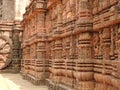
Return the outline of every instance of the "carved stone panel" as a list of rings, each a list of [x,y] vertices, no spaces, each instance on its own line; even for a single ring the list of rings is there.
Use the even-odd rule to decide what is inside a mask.
[[[9,59],[10,57],[11,48],[11,44],[12,44],[10,39],[5,36],[0,36],[0,68],[1,70],[4,66],[5,68],[7,64],[8,65],[10,63],[11,59]]]

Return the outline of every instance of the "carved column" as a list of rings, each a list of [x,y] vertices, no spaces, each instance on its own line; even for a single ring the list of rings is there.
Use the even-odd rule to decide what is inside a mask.
[[[22,57],[23,61],[22,59],[21,63],[22,67],[21,65],[21,71],[24,79],[26,79],[27,74],[30,72],[30,67],[29,69],[30,65],[30,46],[28,45],[25,46],[21,49],[23,49],[22,53]]]
[[[110,28],[104,28],[103,32],[102,33],[102,45],[103,59],[105,60],[109,60],[110,58],[110,53],[107,52],[110,52],[110,47],[111,39],[111,35]]]
[[[65,53],[68,54],[68,59],[67,57],[65,61],[66,63],[66,75],[67,73],[66,78],[67,76],[66,80],[66,84],[71,87],[73,88],[74,86],[75,79],[73,73],[74,75],[74,69],[75,65],[74,61],[75,63],[75,56],[74,58],[75,52],[75,47],[76,49],[75,44],[76,44],[75,41],[75,37],[71,35],[71,36],[68,37],[69,41],[68,45],[69,43],[69,48],[68,46],[69,50],[69,53]]]
[[[35,74],[36,72],[35,77],[40,80],[41,83],[44,83],[45,78],[49,75],[47,75],[48,72],[47,71],[48,67],[46,65],[47,60],[46,59],[46,43],[43,41],[39,41],[41,42],[37,42],[36,49],[36,54],[35,67],[36,65],[35,70]]]
[[[64,49],[65,47],[65,60],[64,58],[65,62],[64,60],[65,64],[65,68],[63,72],[65,73],[66,71],[66,74],[64,74],[64,79],[65,79],[63,83],[66,85],[70,85],[69,82],[71,76],[71,72],[68,67],[68,63],[71,61],[70,58],[70,54],[71,44],[70,46],[71,42],[70,37],[65,37],[64,42],[65,40],[64,44],[65,43]]]
[[[78,53],[78,61],[76,61],[76,72],[75,76],[77,81],[77,86],[75,87],[79,87],[76,89],[81,90],[86,90],[84,89],[88,90],[92,90],[94,89],[93,74],[93,70],[92,72],[93,68],[92,63],[93,63],[91,59],[91,52],[92,54],[91,50],[91,47],[90,42],[91,36],[89,32],[83,32],[85,33],[81,33],[79,37],[79,41],[78,50],[79,50]]]
[[[105,65],[106,66],[106,64],[105,63],[107,59],[108,63],[110,59],[110,52],[113,47],[111,48],[110,48],[112,44],[111,43],[111,34],[112,36],[110,28],[103,28],[103,29],[99,31],[99,33],[100,41],[98,43],[100,44],[99,51],[99,59],[102,59],[102,61],[100,61],[96,60],[95,62],[95,66],[94,70],[96,73],[94,75],[95,81],[96,79],[95,90],[99,90],[104,89],[102,90],[107,90],[108,86],[104,81],[104,78],[105,80],[107,76],[108,77],[105,73],[107,73]],[[101,77],[101,80],[98,78]],[[97,68],[98,67],[100,68]]]
[[[78,60],[76,62],[75,73],[74,75],[76,79],[76,89],[79,90],[94,90],[94,83],[93,79],[94,81],[93,74],[94,76],[93,69],[93,63],[91,53],[92,53],[91,38],[92,34],[91,33],[92,28],[93,30],[92,25],[92,17],[91,12],[92,12],[90,4],[90,1],[86,0],[80,0],[79,3],[79,19],[77,21],[77,29],[79,33],[80,31],[78,39]]]
[[[13,33],[13,40],[12,53],[12,61],[13,59],[12,64],[12,69],[14,73],[19,72],[20,71],[21,61],[21,56],[20,58],[21,55],[20,50],[21,52],[20,46],[21,48],[20,44],[21,45],[19,38],[19,34],[20,32],[16,30],[14,30]]]
[[[54,50],[55,46],[55,41],[52,41],[51,44],[51,58],[50,63],[51,61],[50,69],[50,73],[51,71],[49,78],[50,76],[50,79],[54,81],[55,80],[54,77],[54,69],[53,64],[54,66],[55,53],[55,48]]]
[[[62,40],[61,39],[57,39],[56,41],[55,39],[55,46],[54,51],[55,49],[55,53],[54,56],[55,54],[55,59],[53,59],[53,65],[54,73],[53,71],[54,77],[54,79],[57,84],[60,83],[61,77],[61,71],[62,67],[61,64],[63,63],[62,58]]]
[[[66,55],[67,57],[66,52],[66,38],[63,38],[62,41],[62,48],[63,46],[62,51],[62,63],[61,74],[61,78],[60,82],[65,84],[66,81],[67,83],[66,76],[67,76],[66,71],[66,61],[65,63],[66,59]]]

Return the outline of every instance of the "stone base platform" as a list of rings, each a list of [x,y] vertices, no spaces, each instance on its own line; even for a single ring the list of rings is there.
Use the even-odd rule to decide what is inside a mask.
[[[48,86],[49,90],[76,90],[72,88],[63,84],[58,84],[54,82],[49,79],[46,79],[46,85]]]
[[[28,74],[27,75],[23,75],[22,73],[23,79],[30,81],[32,84],[37,85],[45,85],[45,80],[39,79],[33,76]]]

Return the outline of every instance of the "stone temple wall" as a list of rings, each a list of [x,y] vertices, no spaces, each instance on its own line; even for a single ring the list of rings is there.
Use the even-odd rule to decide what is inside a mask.
[[[120,37],[119,39],[120,23],[120,0],[31,0],[30,5],[26,9],[22,23],[24,29],[23,33],[22,50],[22,55],[21,72],[24,78],[29,80],[33,83],[38,85],[39,84],[47,84],[50,90],[120,90],[120,76],[119,78],[120,70],[119,68],[120,64],[119,60],[120,54],[119,47]]]

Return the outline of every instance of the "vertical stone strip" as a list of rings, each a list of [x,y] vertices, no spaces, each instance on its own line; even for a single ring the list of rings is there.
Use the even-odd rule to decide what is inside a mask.
[[[12,72],[15,73],[20,72],[21,66],[21,56],[20,58],[21,54],[20,52],[21,50],[21,44],[19,38],[19,34],[20,32],[16,30],[14,30],[13,33],[13,40],[12,53]]]

